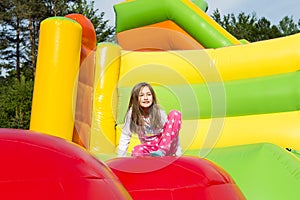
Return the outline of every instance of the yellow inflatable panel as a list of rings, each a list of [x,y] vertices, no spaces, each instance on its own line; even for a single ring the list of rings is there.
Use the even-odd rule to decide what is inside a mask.
[[[117,88],[120,63],[121,48],[117,45],[110,43],[102,43],[97,46],[96,55],[96,69],[95,73],[94,96],[93,108],[92,117],[91,134],[90,153],[111,153],[115,151],[115,143],[116,139],[115,126],[116,113],[117,101]]]
[[[288,147],[294,149],[300,149],[300,125],[300,111],[294,112],[287,112],[258,115],[253,115],[238,117],[230,117],[217,119],[183,120],[182,127],[180,133],[180,139],[183,150],[200,149],[208,149],[212,148],[247,144],[258,143],[272,143],[280,146],[284,148]],[[137,136],[133,134],[128,151],[131,152],[132,148],[139,143]],[[120,136],[123,123],[117,126],[117,142]]]
[[[78,76],[80,60],[82,29],[80,25],[75,21],[66,18],[58,17],[53,17],[45,20],[41,23],[39,40],[37,64],[31,114],[30,130],[36,131],[60,137],[72,141],[72,137],[74,125],[75,110],[77,89]]]
[[[300,53],[299,49],[300,43],[300,33],[289,36],[242,45],[220,48],[216,49],[213,53],[212,57],[214,62],[224,81],[230,80],[243,79],[286,73],[292,72],[300,70]]]
[[[132,87],[135,83],[145,81],[153,83],[158,83],[164,85],[174,84],[172,85],[204,82],[203,74],[208,75],[206,74],[210,72],[210,68],[205,68],[210,65],[211,60],[208,54],[209,50],[207,51],[203,51],[199,50],[195,51],[189,50],[183,51],[143,52],[122,51],[122,59],[120,71],[119,86],[122,87],[127,86]],[[198,63],[193,65],[191,61],[193,58]],[[202,67],[199,71],[198,67]]]
[[[145,81],[169,85],[210,82],[216,82],[252,78],[292,72],[300,70],[300,53],[298,49],[300,45],[300,34],[296,34],[291,36],[242,45],[214,49],[194,50],[176,51],[154,52],[144,52],[122,51],[122,59],[120,71],[120,86],[131,86],[138,82]]]

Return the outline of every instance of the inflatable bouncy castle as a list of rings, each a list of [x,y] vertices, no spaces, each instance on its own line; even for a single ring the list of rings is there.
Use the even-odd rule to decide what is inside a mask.
[[[70,175],[62,177],[61,172],[50,164],[46,171],[56,170],[49,176],[37,176],[36,180],[48,179],[55,180],[66,180],[59,183],[53,181],[44,188],[52,188],[56,197],[63,193],[56,184],[69,189],[72,185],[69,178],[80,172],[75,182],[84,186],[79,193],[84,194],[86,189],[89,193],[88,200],[102,196],[95,190],[88,191],[90,185],[93,188],[102,187],[101,193],[106,193],[102,197],[114,199],[184,199],[230,199],[277,200],[286,199],[295,200],[299,198],[297,190],[300,184],[300,162],[297,151],[300,147],[300,73],[300,34],[252,43],[237,39],[225,30],[206,14],[208,7],[207,2],[200,0],[128,0],[113,6],[116,16],[116,35],[117,43],[97,43],[94,27],[87,18],[79,14],[48,18],[41,23],[37,67],[32,106],[30,131],[1,130],[1,148],[14,158],[19,157],[7,141],[14,141],[18,148],[25,152],[30,141],[27,137],[32,137],[32,147],[38,147],[39,155],[51,155],[52,162],[63,153],[68,160],[57,159],[63,169],[71,170]],[[131,140],[127,158],[117,158],[116,153],[132,86],[141,81],[146,81],[152,84],[156,92],[160,106],[168,112],[173,109],[181,110],[183,120],[180,136],[183,153],[182,157],[140,158],[130,157],[131,148],[140,142],[135,135]],[[29,180],[20,175],[11,180]],[[48,157],[40,157],[30,159],[39,162]],[[114,192],[107,194],[103,188],[112,188]],[[13,161],[7,156],[5,162],[9,166]],[[16,185],[14,181],[6,188],[13,189]],[[14,173],[10,173],[5,180],[10,180]],[[30,165],[26,169],[38,170]],[[28,193],[33,192],[32,187],[28,187]],[[71,195],[70,191],[66,189],[66,195]],[[13,138],[9,134],[16,134]]]

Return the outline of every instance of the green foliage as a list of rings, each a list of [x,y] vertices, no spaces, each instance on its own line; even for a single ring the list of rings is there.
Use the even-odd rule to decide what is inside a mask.
[[[218,23],[225,29],[234,36],[239,39],[245,39],[251,42],[259,41],[264,40],[281,37],[293,34],[300,32],[300,19],[297,25],[292,18],[287,16],[280,21],[278,25],[272,25],[271,22],[264,17],[258,19],[255,12],[250,14],[246,14],[243,12],[239,13],[236,17],[233,13],[222,16],[217,8],[212,14],[212,18]]]
[[[41,2],[42,4],[43,9],[45,9],[47,18],[48,17],[53,16],[63,16],[70,13],[70,10],[72,10],[72,6],[75,4],[81,3],[81,1],[79,0],[32,0],[36,2]]]
[[[283,36],[291,35],[296,33],[300,32],[299,27],[300,29],[300,19],[298,23],[299,24],[295,24],[293,18],[291,17],[285,16],[279,23],[278,27]]]
[[[31,108],[32,97],[33,87],[33,80],[26,81],[24,76],[22,76],[20,81],[15,78],[10,80],[2,78],[0,88],[0,101],[1,99],[0,108],[0,128],[12,128],[29,129],[30,116]]]
[[[0,13],[1,27],[1,41],[2,39],[1,48],[1,55],[0,53],[1,62],[0,63],[3,68],[7,68],[8,71],[12,65],[16,72],[16,77],[20,80],[20,73],[21,63],[28,61],[28,54],[26,54],[26,48],[29,44],[28,35],[29,37],[28,24],[29,24],[28,17],[28,13],[23,10],[29,10],[28,5],[25,0],[13,0],[9,1],[5,0],[1,2],[2,6],[2,12]]]

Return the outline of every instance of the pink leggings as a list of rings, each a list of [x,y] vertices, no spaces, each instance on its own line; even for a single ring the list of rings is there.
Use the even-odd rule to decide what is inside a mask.
[[[179,130],[180,130],[182,121],[180,112],[175,110],[172,110],[169,114],[167,118],[168,119],[164,126],[163,131],[158,137],[150,142],[148,142],[135,146],[132,151],[132,156],[149,156],[150,152],[160,150],[164,152],[167,156],[175,154],[178,146],[178,142]]]

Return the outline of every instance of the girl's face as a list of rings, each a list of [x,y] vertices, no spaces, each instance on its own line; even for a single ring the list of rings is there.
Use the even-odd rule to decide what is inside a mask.
[[[139,105],[143,108],[148,108],[152,105],[153,101],[153,96],[148,86],[146,86],[142,88],[141,89],[139,93]]]

